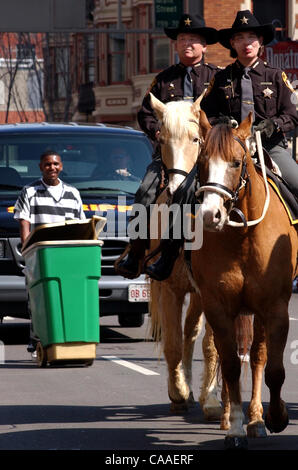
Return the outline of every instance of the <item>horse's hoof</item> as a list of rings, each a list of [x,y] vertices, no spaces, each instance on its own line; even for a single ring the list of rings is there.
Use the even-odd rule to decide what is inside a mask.
[[[172,414],[173,413],[183,414],[188,412],[188,403],[185,401],[179,403],[171,402],[170,406],[170,410]]]
[[[187,402],[188,406],[190,407],[194,407],[196,403],[194,397],[193,392],[190,392]]]
[[[257,421],[255,422],[249,423],[247,426],[247,436],[250,438],[262,438],[267,437],[267,433],[265,427],[265,425],[263,421]]]
[[[226,436],[224,442],[225,450],[247,450],[248,448],[248,441],[246,436]]]
[[[207,421],[219,421],[221,418],[222,412],[222,408],[219,406],[205,406],[203,407],[204,419]]]
[[[272,417],[269,412],[268,412],[265,417],[265,424],[270,433],[279,433],[283,431],[287,426],[289,422],[288,415],[288,414],[285,415],[283,419],[276,420],[276,421],[272,419]]]

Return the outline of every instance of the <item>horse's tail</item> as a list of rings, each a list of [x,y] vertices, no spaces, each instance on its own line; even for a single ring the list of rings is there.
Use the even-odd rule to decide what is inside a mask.
[[[150,278],[150,301],[149,306],[150,320],[150,336],[154,341],[159,342],[161,341],[161,321],[159,301],[160,297],[160,293],[161,283]]]

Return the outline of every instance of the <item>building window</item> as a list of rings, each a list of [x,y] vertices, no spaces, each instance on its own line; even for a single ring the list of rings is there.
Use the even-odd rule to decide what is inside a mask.
[[[31,60],[31,61],[35,59],[35,45],[29,43],[25,43],[23,44],[17,44],[17,61],[27,61]]]
[[[253,0],[253,12],[256,17],[261,24],[273,23],[274,27],[276,28],[275,35],[275,40],[280,41],[287,39],[287,34],[286,13],[287,1],[279,1],[273,2],[270,0]]]
[[[157,72],[166,68],[169,66],[170,46],[168,38],[161,37],[155,36],[157,35],[152,35],[150,41],[150,49],[151,53],[150,62],[150,72]]]
[[[59,47],[55,49],[55,96],[58,98],[65,98],[68,96],[68,92],[70,83],[70,79],[69,56],[69,47]]]
[[[85,82],[95,82],[95,36],[92,34],[87,34],[85,40]]]
[[[125,35],[122,33],[115,32],[117,33],[110,33],[108,40],[108,82],[109,84],[122,82],[125,81]],[[110,27],[116,27],[114,25]]]

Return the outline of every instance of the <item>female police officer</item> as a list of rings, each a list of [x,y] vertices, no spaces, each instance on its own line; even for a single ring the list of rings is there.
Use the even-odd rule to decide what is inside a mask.
[[[292,158],[286,148],[287,144],[285,133],[295,128],[298,123],[296,107],[296,95],[284,72],[268,65],[260,57],[262,46],[271,42],[274,37],[274,30],[271,24],[261,25],[248,9],[237,13],[236,18],[231,28],[219,30],[219,41],[225,48],[230,49],[232,58],[237,58],[236,61],[217,73],[207,92],[207,96],[201,104],[212,125],[220,115],[231,117],[239,123],[246,117],[249,111],[254,112],[254,129],[261,132],[263,145],[279,168],[292,193],[298,196],[298,166]]]

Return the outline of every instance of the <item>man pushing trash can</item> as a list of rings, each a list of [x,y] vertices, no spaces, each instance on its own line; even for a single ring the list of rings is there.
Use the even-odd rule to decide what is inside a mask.
[[[65,220],[78,219],[85,219],[85,216],[79,191],[73,187],[59,179],[59,175],[63,169],[63,165],[60,154],[52,150],[48,150],[41,154],[39,165],[42,177],[39,179],[24,187],[16,202],[14,212],[14,218],[19,221],[22,246],[30,234],[38,226],[51,223],[64,222]],[[36,347],[38,340],[33,331],[31,321],[30,332],[30,340],[26,350],[32,353],[32,358],[36,358]],[[31,319],[30,307],[28,304],[30,317]]]

